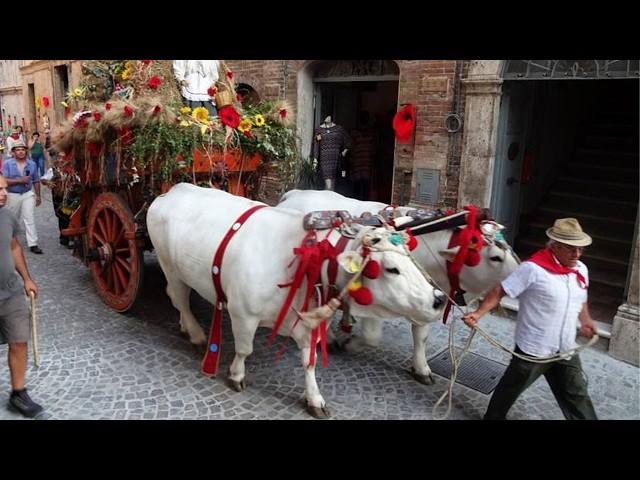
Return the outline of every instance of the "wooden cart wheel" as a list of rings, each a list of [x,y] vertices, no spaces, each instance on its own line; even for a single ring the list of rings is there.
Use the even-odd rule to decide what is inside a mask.
[[[143,251],[138,247],[135,236],[135,223],[131,211],[124,200],[116,193],[101,193],[95,200],[90,211],[88,221],[88,245],[91,256],[90,270],[100,297],[108,306],[118,312],[124,312],[130,309],[134,303],[142,281],[143,271]]]

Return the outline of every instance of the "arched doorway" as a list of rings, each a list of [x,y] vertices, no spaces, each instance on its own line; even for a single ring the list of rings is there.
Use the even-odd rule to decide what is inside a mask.
[[[584,253],[583,258],[590,270],[589,302],[592,315],[596,320],[611,322],[618,306],[623,302],[638,210],[638,134],[640,127],[638,107],[639,101],[638,60],[511,60],[503,63],[501,70],[502,90],[496,138],[495,161],[492,176],[491,207],[499,221],[508,225],[507,236],[521,256],[525,257],[544,246],[546,229],[558,218],[575,217],[595,241]]]
[[[399,69],[395,62],[386,60],[343,60],[339,61],[312,61],[298,73],[298,130],[301,140],[301,154],[311,156],[314,130],[329,116],[349,133],[353,140],[352,148],[347,157],[347,176],[339,180],[336,190],[343,194],[366,200],[391,201],[395,141],[391,124],[391,120],[397,108],[398,99]]]

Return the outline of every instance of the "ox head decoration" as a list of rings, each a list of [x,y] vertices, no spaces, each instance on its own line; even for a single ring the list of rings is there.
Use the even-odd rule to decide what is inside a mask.
[[[405,316],[421,323],[434,321],[442,311],[444,293],[435,290],[411,258],[409,252],[417,243],[415,238],[406,232],[399,232],[387,227],[369,227],[355,226],[358,231],[356,243],[360,248],[356,251],[348,251],[338,255],[338,263],[346,272],[355,276],[348,286],[349,295],[355,300],[353,315],[382,317],[397,316]]]

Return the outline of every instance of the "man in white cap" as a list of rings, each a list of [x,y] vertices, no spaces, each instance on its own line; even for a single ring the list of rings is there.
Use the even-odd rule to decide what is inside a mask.
[[[497,306],[504,295],[520,299],[515,336],[515,352],[532,357],[546,357],[575,348],[576,330],[580,321],[580,334],[590,338],[597,332],[587,306],[588,269],[579,259],[585,247],[592,243],[591,237],[584,233],[578,221],[573,218],[556,219],[553,226],[546,231],[549,241],[546,248],[538,251],[522,264],[508,277],[490,291],[477,310],[462,317],[465,323],[473,328],[482,316]],[[571,358],[549,363],[534,363],[514,356],[495,390],[484,418],[488,420],[505,419],[507,413],[520,394],[538,378],[544,375],[566,419],[596,420],[597,416],[588,393],[587,382],[578,354],[574,354]]]
[[[40,178],[37,166],[34,161],[27,157],[27,147],[23,142],[19,141],[12,144],[12,151],[13,157],[6,160],[2,166],[2,173],[8,184],[9,197],[7,207],[25,228],[27,243],[32,253],[39,254],[43,253],[38,244],[38,238],[35,223],[35,208],[41,204]]]

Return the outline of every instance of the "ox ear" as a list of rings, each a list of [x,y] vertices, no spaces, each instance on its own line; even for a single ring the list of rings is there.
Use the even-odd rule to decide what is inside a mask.
[[[456,247],[452,247],[445,250],[441,250],[440,249],[439,254],[449,261],[454,261],[455,258],[457,254],[460,249],[460,246],[454,246]]]
[[[338,263],[347,273],[354,274],[361,270],[363,261],[363,257],[358,253],[354,251],[348,251],[342,253],[338,255],[337,260]]]

